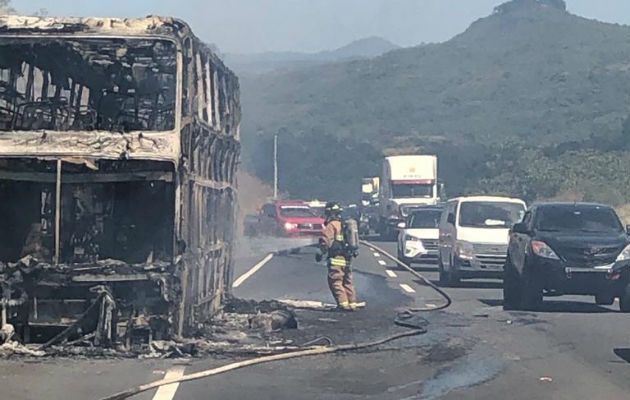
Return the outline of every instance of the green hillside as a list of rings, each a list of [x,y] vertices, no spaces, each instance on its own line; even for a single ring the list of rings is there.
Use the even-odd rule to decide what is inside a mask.
[[[452,192],[514,190],[497,183],[496,179],[513,179],[497,166],[502,162],[487,160],[500,154],[516,163],[530,151],[547,160],[553,174],[571,174],[565,170],[583,158],[609,154],[605,147],[623,149],[628,139],[621,136],[623,121],[628,117],[630,84],[630,31],[628,27],[588,20],[565,12],[562,1],[515,0],[497,8],[493,14],[474,23],[463,33],[444,43],[397,50],[373,59],[311,67],[283,73],[277,72],[242,79],[243,123],[245,162],[258,176],[268,177],[268,169],[258,147],[247,145],[263,143],[275,131],[286,128],[285,143],[294,147],[293,154],[319,154],[313,165],[286,165],[294,174],[300,169],[318,175],[313,166],[329,161],[323,148],[323,134],[341,138],[340,144],[367,143],[377,154],[388,148],[439,153],[441,173]],[[555,195],[569,184],[558,182],[551,189],[521,188],[531,198]],[[284,187],[296,196],[309,196],[316,190],[305,188],[305,183],[286,180]],[[334,183],[347,197],[353,194],[340,181]],[[582,181],[568,186],[579,191],[591,185]],[[354,168],[352,175],[357,179],[368,172]],[[344,163],[355,164],[355,154],[347,154]],[[624,193],[607,196],[620,203]],[[623,173],[629,172],[629,163],[619,163]],[[617,159],[627,159],[627,152],[620,151]],[[517,153],[509,154],[515,143],[520,146]]]

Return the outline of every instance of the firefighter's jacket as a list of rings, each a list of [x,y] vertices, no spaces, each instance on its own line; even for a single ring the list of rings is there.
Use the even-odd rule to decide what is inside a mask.
[[[333,265],[342,267],[346,266],[348,261],[343,253],[343,248],[344,238],[341,221],[337,220],[330,220],[326,222],[323,232],[321,240],[325,245],[328,252],[328,256],[329,262]]]

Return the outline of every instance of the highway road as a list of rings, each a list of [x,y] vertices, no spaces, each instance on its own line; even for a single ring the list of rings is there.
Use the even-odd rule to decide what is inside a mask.
[[[547,300],[543,309],[537,312],[502,311],[500,281],[474,280],[446,290],[453,299],[453,305],[445,311],[418,313],[429,322],[426,334],[396,341],[372,349],[289,360],[255,366],[213,377],[144,393],[133,398],[162,400],[181,399],[522,399],[612,400],[629,398],[630,389],[630,315],[617,312],[617,306],[599,307],[588,297],[560,297]],[[234,360],[219,357],[187,360],[158,360],[16,359],[0,360],[0,399],[93,399],[162,377],[187,374],[226,364]],[[354,265],[355,281],[361,300],[368,302],[365,309],[352,313],[333,311],[297,311],[299,329],[286,334],[298,344],[326,335],[336,344],[368,341],[406,330],[393,324],[396,314],[411,307],[436,306],[442,301],[437,294],[380,254],[363,248]],[[276,255],[258,263],[266,254],[239,254],[234,278],[245,276],[234,290],[235,296],[252,299],[282,299],[332,301],[326,282],[326,266],[314,262],[314,248],[296,254]],[[437,280],[436,267],[422,265],[417,269],[430,280]],[[385,250],[395,252],[395,243],[379,243]]]

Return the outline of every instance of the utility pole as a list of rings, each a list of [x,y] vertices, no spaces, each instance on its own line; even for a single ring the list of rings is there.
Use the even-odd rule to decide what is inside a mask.
[[[274,135],[273,152],[273,158],[274,180],[274,190],[273,192],[274,200],[277,200],[278,194],[278,146],[277,148],[278,142],[278,135],[277,131]]]

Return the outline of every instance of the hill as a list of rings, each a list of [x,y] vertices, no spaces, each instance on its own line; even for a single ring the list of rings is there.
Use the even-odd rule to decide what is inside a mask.
[[[630,28],[584,19],[555,8],[545,7],[534,1],[526,1],[530,6],[494,14],[472,24],[468,30],[445,43],[397,50],[376,58],[266,74],[263,78],[242,79],[243,103],[246,112],[242,127],[246,132],[259,130],[274,131],[282,127],[297,131],[319,128],[343,136],[349,135],[381,143],[391,142],[392,138],[442,136],[455,139],[495,140],[510,136],[529,137],[550,141],[588,138],[591,134],[606,135],[617,131],[627,112],[630,83],[628,65]]]
[[[287,165],[293,175],[303,173],[318,180],[316,164],[337,163],[338,169],[350,167],[358,156],[365,164],[365,156],[349,154],[341,160],[326,158],[326,146],[322,139],[334,137],[344,146],[368,144],[379,154],[390,148],[405,152],[434,152],[441,156],[440,171],[452,194],[476,191],[501,191],[531,199],[553,196],[564,190],[589,191],[583,197],[618,203],[628,192],[628,183],[622,177],[617,192],[602,195],[601,184],[614,185],[606,175],[630,174],[628,163],[609,160],[610,150],[619,151],[613,159],[627,160],[627,137],[622,136],[622,122],[628,118],[630,82],[630,28],[586,19],[567,13],[562,0],[514,0],[496,8],[494,13],[473,23],[466,31],[443,43],[395,50],[372,59],[307,67],[289,71],[276,71],[251,79],[244,77],[241,82],[244,117],[242,128],[245,143],[261,142],[281,128],[287,129],[284,141],[294,154],[319,154],[311,166]],[[597,166],[597,159],[614,171],[599,168],[582,183],[576,176],[569,184],[563,180],[563,174],[575,174],[583,158]],[[253,146],[245,145],[245,163],[261,176],[266,177],[267,166]],[[305,183],[288,181],[284,184],[297,196],[308,196],[317,189],[304,189]],[[348,196],[357,187],[348,188],[348,176],[341,182],[331,176],[336,192]],[[552,179],[536,172],[536,164],[544,165]],[[535,166],[516,184],[527,162]],[[353,175],[356,180],[369,172],[355,169]]]
[[[353,60],[358,59],[376,57],[399,47],[381,37],[370,37],[354,41],[338,49],[313,53],[291,52],[268,52],[252,54],[242,54],[228,53],[224,55],[225,62],[236,72],[241,75],[245,74],[249,75],[262,73],[280,69],[289,69],[322,64],[332,62]]]

